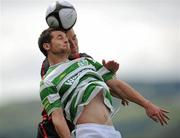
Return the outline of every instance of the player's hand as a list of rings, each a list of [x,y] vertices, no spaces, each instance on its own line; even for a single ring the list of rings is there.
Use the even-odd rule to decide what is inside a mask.
[[[122,99],[121,104],[124,106],[129,105],[129,101],[125,99]]]
[[[119,63],[118,63],[113,60],[106,62],[103,58],[102,62],[103,66],[107,68],[109,70],[115,73],[116,73],[119,68]]]
[[[167,121],[169,120],[169,116],[168,118],[167,113],[169,113],[169,112],[155,105],[150,102],[148,102],[146,108],[145,106],[146,113],[150,118],[156,122],[160,122],[160,123],[163,127],[166,123],[166,126],[168,124]]]

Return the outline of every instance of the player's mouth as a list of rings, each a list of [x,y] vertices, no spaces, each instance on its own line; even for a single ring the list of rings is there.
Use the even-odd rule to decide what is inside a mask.
[[[67,45],[63,45],[63,47],[67,48],[68,47],[68,43]]]

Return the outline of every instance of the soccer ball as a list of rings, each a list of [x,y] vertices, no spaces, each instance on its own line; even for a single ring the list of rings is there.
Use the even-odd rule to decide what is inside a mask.
[[[73,5],[66,1],[57,1],[53,3],[47,8],[46,15],[46,21],[49,27],[50,27],[54,28],[59,27],[66,31],[71,29],[74,25],[76,22],[77,18],[77,14],[75,8],[74,9]]]

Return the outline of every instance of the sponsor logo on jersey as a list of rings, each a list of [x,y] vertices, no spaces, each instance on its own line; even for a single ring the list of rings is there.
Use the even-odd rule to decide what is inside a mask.
[[[90,68],[85,68],[87,69],[84,69],[79,72],[73,76],[64,83],[67,85],[72,85],[77,78],[82,74],[82,72],[89,70],[94,70]]]

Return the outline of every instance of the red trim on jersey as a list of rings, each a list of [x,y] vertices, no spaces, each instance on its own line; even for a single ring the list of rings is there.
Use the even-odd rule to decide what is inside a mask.
[[[41,69],[42,73],[42,79],[44,79],[45,71],[45,66],[43,61],[42,67],[42,71]]]
[[[78,53],[75,57],[74,59],[80,58],[80,54]]]
[[[49,117],[47,113],[44,108],[42,112],[42,117],[43,121],[45,121],[49,120],[47,121],[52,120],[52,117],[50,115]]]

